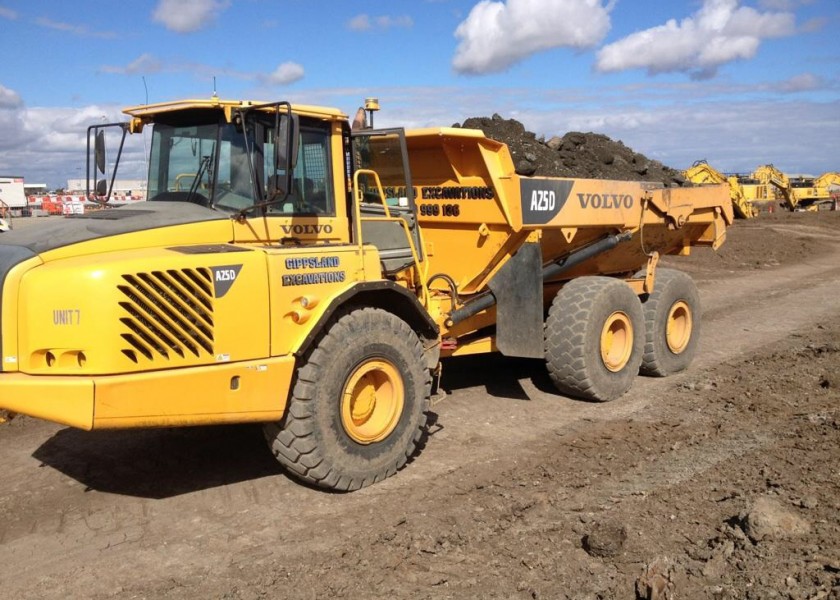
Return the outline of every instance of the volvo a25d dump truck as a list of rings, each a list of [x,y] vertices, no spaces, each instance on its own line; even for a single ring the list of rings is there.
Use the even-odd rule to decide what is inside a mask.
[[[214,98],[126,108],[127,122],[89,128],[88,178],[103,208],[10,231],[0,238],[0,408],[88,430],[262,422],[269,446],[281,464],[301,480],[327,489],[354,490],[395,474],[417,450],[425,431],[430,400],[444,358],[491,352],[543,360],[560,394],[607,402],[625,393],[639,372],[663,377],[687,367],[696,351],[700,320],[697,290],[685,273],[656,267],[661,254],[687,254],[692,246],[719,246],[734,216],[727,186],[667,189],[647,183],[517,176],[507,147],[475,130],[452,128],[354,130],[339,110],[284,103],[225,101]],[[112,125],[123,137],[149,131],[147,201],[119,208],[106,207],[117,167],[106,168],[103,134]]]

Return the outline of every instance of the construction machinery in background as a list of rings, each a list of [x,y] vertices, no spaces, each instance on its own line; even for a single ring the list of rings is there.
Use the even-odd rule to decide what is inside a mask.
[[[840,173],[828,172],[816,178],[808,177],[790,177],[770,164],[758,167],[752,174],[757,180],[772,186],[775,191],[775,198],[790,210],[807,211],[816,211],[829,208],[834,208],[836,197],[836,190],[832,196],[832,188],[840,189]]]
[[[766,204],[773,199],[768,192],[768,186],[752,176],[751,174],[727,174],[726,176],[729,181],[737,185],[745,201],[755,208],[762,205]]]
[[[840,172],[827,172],[814,179],[813,183],[815,203],[821,207],[828,206],[836,210],[838,198],[840,198]]]
[[[259,422],[277,460],[299,479],[322,488],[354,490],[394,474],[415,453],[425,434],[430,399],[444,358],[490,353],[542,359],[561,394],[606,402],[625,394],[639,372],[662,377],[686,368],[696,352],[701,317],[697,290],[687,274],[656,266],[663,254],[687,254],[693,246],[719,247],[734,216],[728,185],[664,188],[649,183],[517,176],[508,147],[472,129],[353,129],[339,110],[281,102],[259,103],[211,98],[127,108],[128,121],[89,128],[89,179],[101,177],[91,194],[105,205],[119,162],[106,174],[104,131],[133,136],[151,127],[147,203],[52,219],[41,227],[9,232],[0,239],[0,408],[88,430]]]
[[[772,199],[778,201],[786,208],[792,211],[797,209],[800,199],[796,189],[792,186],[790,178],[771,164],[758,166],[752,174],[754,179],[772,188],[773,192]]]
[[[9,231],[12,227],[12,212],[10,207],[4,200],[0,199],[0,232],[4,232]]]
[[[699,160],[694,162],[692,167],[684,171],[684,177],[689,181],[695,184],[724,184],[728,186],[732,206],[737,217],[747,219],[754,218],[759,214],[756,207],[752,205],[743,192],[737,176],[727,176],[714,168],[704,160]]]

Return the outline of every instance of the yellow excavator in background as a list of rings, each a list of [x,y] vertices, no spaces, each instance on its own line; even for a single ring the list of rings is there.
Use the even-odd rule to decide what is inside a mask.
[[[840,172],[827,172],[817,178],[801,177],[789,177],[770,164],[758,167],[752,174],[753,178],[773,186],[776,190],[776,198],[782,201],[786,208],[793,210],[817,211],[834,202],[836,198],[832,196],[831,187],[840,188]]]
[[[826,172],[814,180],[814,187],[816,191],[817,202],[821,203],[830,202],[836,208],[836,203],[840,195],[840,172]]]
[[[768,192],[768,185],[751,176],[753,174],[736,174],[734,175],[726,175],[730,182],[735,181],[739,187],[740,191],[747,202],[754,206],[754,203],[766,203],[774,199]]]
[[[684,173],[685,178],[695,184],[728,184],[730,189],[730,197],[732,202],[735,215],[740,218],[750,219],[758,216],[758,211],[746,198],[738,182],[738,177],[728,177],[719,171],[715,169],[704,160],[698,160],[688,169]]]
[[[758,167],[752,174],[753,178],[767,185],[773,186],[775,190],[775,199],[781,201],[783,205],[791,211],[796,210],[800,203],[800,195],[798,191],[794,189],[788,176],[781,172],[771,164],[767,164]]]

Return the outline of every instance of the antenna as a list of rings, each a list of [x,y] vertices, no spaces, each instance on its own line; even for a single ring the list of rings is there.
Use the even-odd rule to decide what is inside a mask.
[[[214,98],[218,98],[217,92],[216,89],[216,77],[214,74],[213,79],[213,92],[212,97]]]

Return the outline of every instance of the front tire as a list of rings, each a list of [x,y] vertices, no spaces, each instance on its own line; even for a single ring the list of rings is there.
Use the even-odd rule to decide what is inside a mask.
[[[361,308],[344,314],[332,323],[298,370],[286,416],[281,422],[266,425],[264,429],[267,440],[278,461],[294,476],[315,486],[344,491],[356,490],[395,474],[415,452],[425,430],[431,387],[431,375],[424,358],[422,345],[417,335],[406,323],[391,313],[376,308]]]
[[[642,309],[639,299],[624,281],[601,276],[583,276],[568,282],[554,298],[545,325],[546,361],[550,377],[556,388],[563,394],[600,402],[613,400],[629,390],[641,364],[645,336]]]

